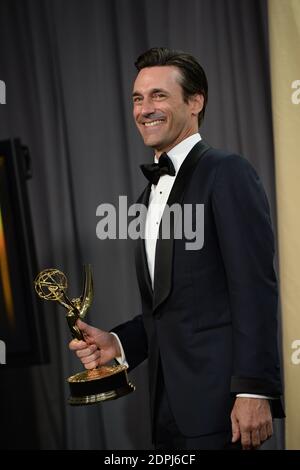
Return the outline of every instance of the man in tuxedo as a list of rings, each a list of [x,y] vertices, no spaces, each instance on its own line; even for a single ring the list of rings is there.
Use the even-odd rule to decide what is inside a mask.
[[[131,370],[148,358],[153,441],[157,449],[202,449],[257,448],[272,435],[272,417],[283,417],[280,401],[281,387],[277,341],[277,283],[273,267],[274,245],[268,202],[258,176],[246,159],[211,148],[201,139],[199,128],[204,116],[208,90],[205,73],[195,58],[187,54],[162,48],[153,48],[141,55],[135,64],[138,72],[133,89],[133,116],[146,146],[154,148],[155,163],[141,168],[149,183],[138,201],[149,208],[145,222],[145,239],[138,240],[136,266],[142,300],[142,314],[108,332],[90,326],[79,320],[77,324],[84,333],[85,341],[71,341],[70,345],[87,369],[102,365],[115,358],[128,363]],[[195,218],[197,204],[204,206],[204,243],[201,249],[188,249],[185,234],[180,238],[174,236],[176,220],[170,223],[170,236],[164,238],[161,223],[172,204],[189,205]]]

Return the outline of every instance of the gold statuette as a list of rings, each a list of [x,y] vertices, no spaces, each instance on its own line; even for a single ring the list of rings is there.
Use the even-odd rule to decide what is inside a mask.
[[[79,405],[90,404],[108,400],[115,399],[132,392],[135,388],[128,380],[126,365],[113,365],[111,366],[102,366],[98,368],[78,373],[68,378],[71,395],[69,399],[69,404],[74,405]],[[76,325],[76,321],[79,319],[83,320],[92,302],[93,296],[93,283],[91,269],[91,265],[85,265],[84,272],[85,270],[83,291],[81,297],[70,300],[66,295],[66,291],[68,286],[67,279],[64,273],[55,268],[47,269],[39,273],[34,282],[36,292],[40,298],[59,302],[67,311],[66,317],[69,328],[73,337],[79,340],[84,340],[82,332]]]

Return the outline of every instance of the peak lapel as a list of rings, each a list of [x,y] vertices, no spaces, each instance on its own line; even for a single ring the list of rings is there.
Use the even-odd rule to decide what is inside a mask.
[[[170,237],[163,239],[160,236],[157,241],[156,249],[155,262],[154,287],[153,311],[167,298],[171,290],[172,284],[173,245],[174,245],[174,224],[172,219],[170,222]],[[181,204],[183,199],[185,189],[192,175],[198,161],[209,148],[209,146],[202,140],[194,146],[185,159],[181,166],[173,186],[167,202],[168,207],[170,207],[174,204],[177,203]],[[167,216],[164,210],[160,227],[160,235],[163,218]]]
[[[149,306],[152,306],[153,300],[153,294],[151,281],[148,266],[147,258],[145,248],[144,238],[140,237],[138,240],[135,255],[136,269],[139,286],[142,297],[146,301]],[[139,198],[136,204],[140,204],[148,208],[149,198],[151,189],[151,185],[149,183]],[[145,232],[145,224],[146,220],[143,220],[143,224],[142,231]]]

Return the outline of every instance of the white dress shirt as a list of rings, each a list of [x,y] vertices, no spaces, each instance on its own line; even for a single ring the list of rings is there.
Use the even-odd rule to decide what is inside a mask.
[[[145,227],[145,247],[150,277],[152,282],[152,288],[154,285],[155,253],[158,234],[161,218],[174,183],[177,174],[184,160],[195,144],[201,140],[201,135],[198,133],[189,137],[182,141],[168,152],[168,156],[172,160],[176,173],[175,177],[167,174],[160,177],[157,185],[152,184]],[[155,156],[155,164],[159,161]]]

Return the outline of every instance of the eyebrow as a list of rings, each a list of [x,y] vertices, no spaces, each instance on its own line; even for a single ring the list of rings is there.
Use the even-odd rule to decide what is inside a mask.
[[[162,92],[166,94],[167,94],[169,93],[165,90],[161,88],[155,88],[150,90],[150,93],[155,93]],[[143,96],[143,94],[142,93],[138,91],[134,91],[132,94],[132,97],[139,96]]]

